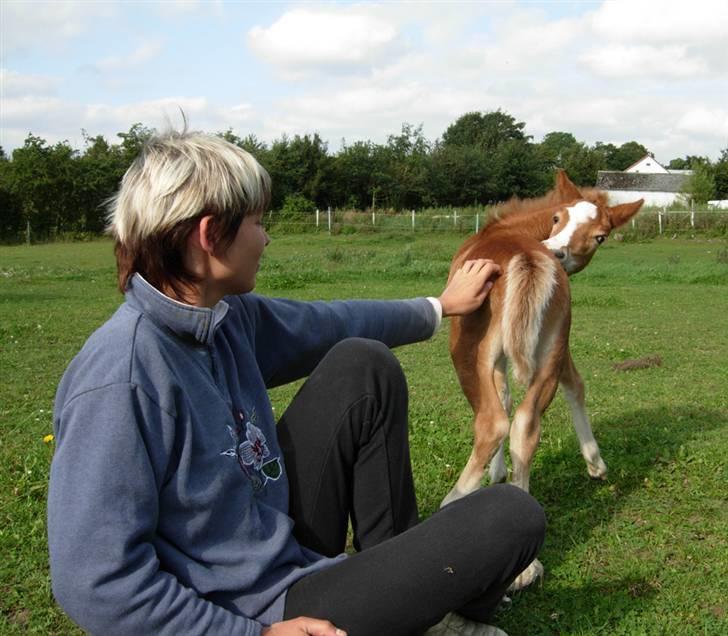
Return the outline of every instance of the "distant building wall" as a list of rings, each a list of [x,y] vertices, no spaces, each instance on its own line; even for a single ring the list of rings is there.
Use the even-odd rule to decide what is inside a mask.
[[[666,174],[671,172],[658,162],[652,156],[648,155],[626,169],[624,172],[631,173],[648,173],[652,174],[657,173]]]
[[[682,194],[690,174],[682,173],[648,173],[609,171],[598,171],[596,187],[607,193],[611,204],[633,201],[643,197],[646,206],[668,206],[676,202],[686,201]]]
[[[665,206],[669,206],[677,201],[684,202],[685,200],[681,194],[670,192],[656,192],[628,190],[608,190],[607,192],[609,205],[613,205],[635,201],[641,198],[645,200],[645,206],[656,206],[660,207]]]

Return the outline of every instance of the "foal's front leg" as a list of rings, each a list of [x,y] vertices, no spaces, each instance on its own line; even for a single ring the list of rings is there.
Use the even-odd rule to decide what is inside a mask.
[[[567,351],[561,375],[560,382],[571,410],[573,425],[579,441],[581,452],[586,462],[589,475],[593,478],[606,479],[607,467],[601,456],[598,445],[594,437],[585,407],[585,398],[584,383],[575,367],[571,354]]]

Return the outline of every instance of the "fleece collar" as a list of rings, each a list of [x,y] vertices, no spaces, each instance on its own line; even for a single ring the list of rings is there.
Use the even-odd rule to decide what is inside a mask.
[[[142,312],[156,324],[165,329],[184,339],[192,339],[200,344],[211,345],[216,331],[228,312],[229,306],[225,301],[221,300],[212,308],[200,307],[189,305],[170,298],[159,291],[151,285],[139,274],[135,273],[129,282],[125,295],[128,304]]]

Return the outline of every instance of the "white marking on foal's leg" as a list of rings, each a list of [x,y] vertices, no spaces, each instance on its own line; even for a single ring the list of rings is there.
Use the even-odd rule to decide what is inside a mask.
[[[530,422],[531,416],[520,408],[516,411],[511,428],[510,446],[510,450],[512,469],[511,483],[529,493],[530,471],[530,464],[523,459],[524,451],[523,446],[525,442],[521,437],[527,429]]]
[[[442,507],[473,492],[479,488],[484,474],[484,468],[478,458],[474,449],[473,449],[466,465],[452,490],[446,496],[439,507]]]
[[[511,416],[513,403],[508,380],[506,358],[502,357],[494,369],[494,378],[499,391],[499,398],[504,411],[509,418]],[[499,446],[490,464],[489,468],[490,484],[506,482],[508,474],[505,460],[504,445],[503,441]]]
[[[571,411],[574,428],[579,441],[581,452],[587,464],[588,473],[592,478],[605,479],[607,474],[607,467],[600,454],[599,447],[594,437],[586,410],[584,405],[583,400],[578,399],[577,395],[564,387],[565,391],[565,395]]]
[[[507,469],[505,461],[504,444],[502,442],[491,462],[489,468],[490,483],[498,483],[505,482],[507,477]]]
[[[508,589],[507,592],[512,592],[520,590],[530,585],[543,576],[544,572],[543,566],[538,559],[536,559],[522,572],[521,572]]]

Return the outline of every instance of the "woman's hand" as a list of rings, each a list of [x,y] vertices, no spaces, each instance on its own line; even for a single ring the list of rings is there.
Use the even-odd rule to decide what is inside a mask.
[[[443,312],[443,316],[460,315],[471,313],[481,306],[493,285],[494,281],[501,273],[501,267],[489,259],[467,260],[454,274],[439,298]]]
[[[275,623],[268,627],[264,627],[261,636],[346,636],[346,632],[337,628],[329,621],[305,617],[299,617],[294,619]]]

